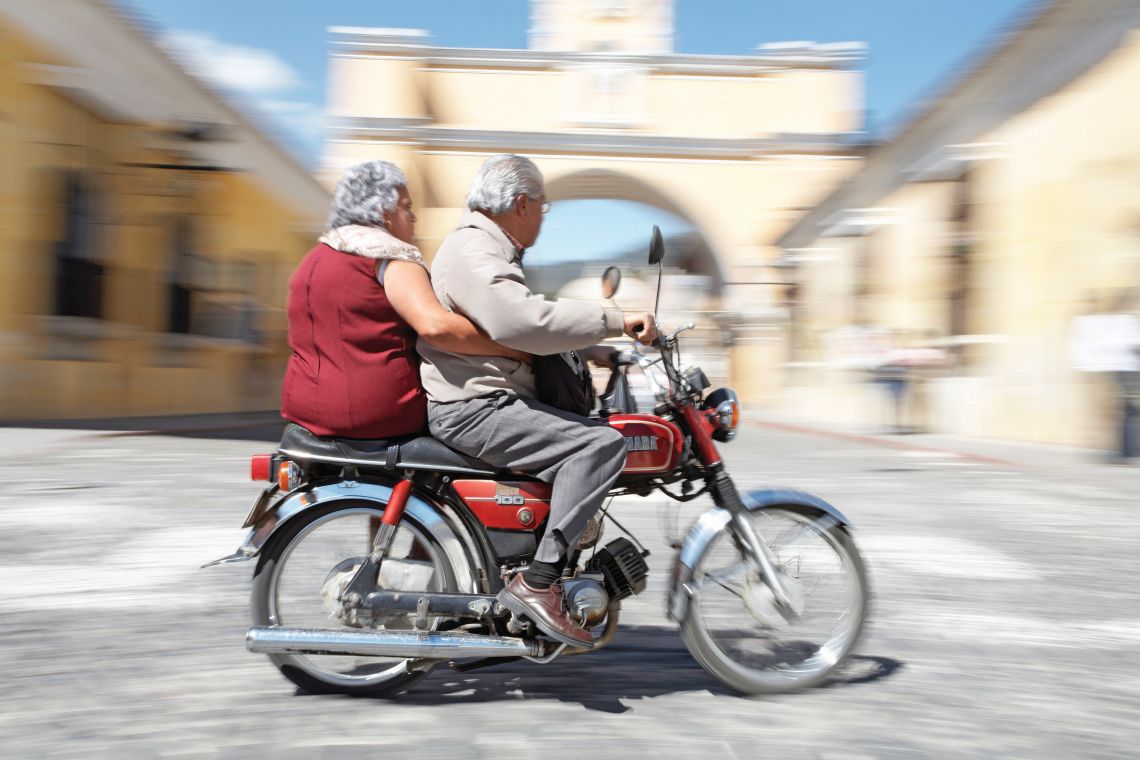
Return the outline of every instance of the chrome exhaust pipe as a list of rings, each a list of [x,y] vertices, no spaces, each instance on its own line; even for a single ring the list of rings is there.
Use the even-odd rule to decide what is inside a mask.
[[[454,632],[404,631],[349,631],[330,629],[312,629],[281,627],[255,627],[248,630],[246,638],[247,649],[251,652],[273,654],[320,654],[437,659],[516,657],[538,657],[546,654],[541,643],[531,640]]]

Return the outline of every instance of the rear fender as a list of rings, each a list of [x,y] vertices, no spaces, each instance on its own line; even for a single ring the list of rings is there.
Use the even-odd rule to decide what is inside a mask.
[[[294,491],[267,509],[248,534],[246,540],[232,557],[231,561],[256,558],[270,538],[299,516],[312,510],[340,501],[373,502],[383,510],[392,494],[392,485],[375,483],[343,481],[318,486],[306,491]],[[465,526],[456,518],[449,515],[447,509],[412,491],[406,503],[405,514],[431,533],[440,544],[453,568],[460,592],[476,593],[480,591],[479,574],[487,570],[478,548]]]
[[[688,532],[677,555],[672,573],[666,613],[673,621],[682,622],[686,616],[693,589],[692,582],[695,568],[713,541],[730,524],[731,516],[727,510],[717,507],[703,513]],[[850,522],[837,508],[820,498],[804,492],[785,489],[767,489],[742,494],[742,500],[749,511],[780,507],[800,507],[818,510],[839,524],[849,528]]]

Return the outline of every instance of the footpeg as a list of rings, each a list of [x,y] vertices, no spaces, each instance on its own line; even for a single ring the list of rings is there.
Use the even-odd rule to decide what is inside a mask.
[[[428,623],[429,601],[426,597],[421,597],[417,600],[416,607],[414,625],[415,629],[423,631],[428,629]]]

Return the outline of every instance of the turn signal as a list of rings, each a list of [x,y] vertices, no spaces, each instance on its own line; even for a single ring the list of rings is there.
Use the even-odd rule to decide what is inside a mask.
[[[710,421],[714,427],[712,434],[714,439],[723,442],[731,441],[735,437],[736,431],[740,421],[742,409],[738,396],[732,388],[721,388],[712,392],[705,400],[702,407],[708,411]]]
[[[256,455],[251,458],[250,466],[251,480],[256,481],[269,481],[271,470],[271,455]]]
[[[735,430],[738,425],[740,416],[740,406],[739,401],[735,400],[727,400],[718,405],[716,412],[719,426],[723,429],[729,431]]]
[[[302,470],[297,464],[291,461],[287,461],[279,464],[277,481],[279,488],[283,491],[291,491],[298,487],[301,483],[302,475]]]

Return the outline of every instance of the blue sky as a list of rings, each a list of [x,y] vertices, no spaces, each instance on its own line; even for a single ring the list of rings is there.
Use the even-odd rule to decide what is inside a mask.
[[[528,0],[434,0],[422,2],[379,0],[339,0],[334,2],[249,0],[119,0],[139,10],[161,40],[187,57],[188,66],[231,92],[268,127],[305,162],[314,166],[320,149],[320,120],[324,99],[327,26],[409,27],[428,30],[437,45],[500,48],[525,48],[529,17]],[[753,0],[677,0],[675,7],[675,47],[680,53],[747,54],[761,43],[797,40],[824,42],[861,41],[868,45],[865,67],[868,120],[871,135],[882,138],[897,130],[921,104],[1002,30],[1034,5],[1033,0],[801,0],[795,3]],[[632,211],[627,204],[604,207],[611,221],[622,215],[625,238],[609,248],[620,249],[653,220],[675,230],[680,225],[661,215]],[[587,214],[596,225],[599,203],[564,204],[552,212],[548,232],[575,229]],[[593,240],[566,244],[564,254],[575,258],[596,250]],[[566,236],[548,234],[551,243]]]

